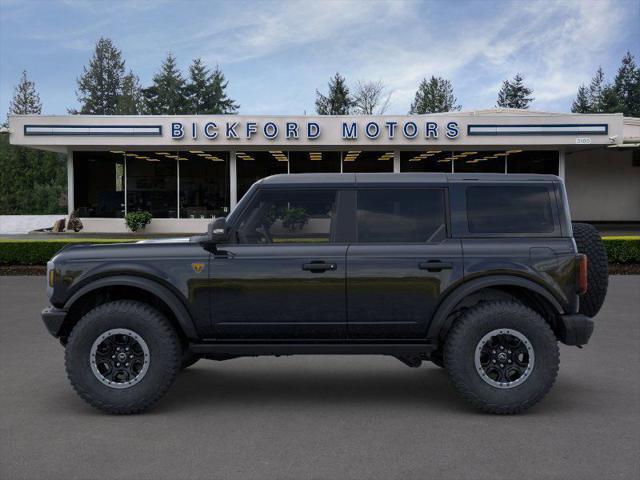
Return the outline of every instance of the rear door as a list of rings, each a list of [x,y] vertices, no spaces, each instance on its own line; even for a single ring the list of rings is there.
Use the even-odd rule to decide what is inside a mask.
[[[450,238],[447,214],[447,189],[440,184],[432,187],[406,188],[361,188],[356,190],[355,242],[349,246],[347,254],[347,312],[349,337],[374,339],[393,338],[422,338],[426,335],[427,325],[444,290],[464,277],[461,241]]]

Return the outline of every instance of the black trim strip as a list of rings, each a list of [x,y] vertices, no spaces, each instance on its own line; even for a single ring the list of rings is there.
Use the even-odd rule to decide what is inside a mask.
[[[608,135],[608,124],[519,124],[515,125],[503,124],[469,124],[467,127],[467,136],[507,136],[511,135],[518,136],[560,135]],[[525,131],[519,132],[473,132],[472,128],[527,128],[529,127],[549,128],[547,130],[536,132],[529,132]],[[578,127],[593,127],[604,128],[600,131],[581,131]],[[568,128],[565,130],[556,130],[559,128]]]
[[[76,136],[99,137],[133,137],[162,136],[162,125],[76,125],[42,124],[36,125],[32,124],[24,125],[24,136]],[[65,129],[69,131],[48,132],[44,131],[28,131],[33,128],[44,129]],[[90,131],[90,129],[114,129],[122,131],[103,132],[97,131]],[[137,131],[135,130],[144,130],[154,129],[156,131]],[[74,131],[74,129],[82,129],[82,131]]]

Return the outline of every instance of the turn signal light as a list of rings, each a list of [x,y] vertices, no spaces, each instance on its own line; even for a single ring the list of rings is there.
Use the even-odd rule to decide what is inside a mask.
[[[588,289],[588,259],[587,255],[582,254],[578,256],[578,292],[582,295],[586,293]]]

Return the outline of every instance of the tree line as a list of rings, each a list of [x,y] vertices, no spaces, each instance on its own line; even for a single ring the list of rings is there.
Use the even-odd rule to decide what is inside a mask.
[[[90,61],[77,80],[77,97],[81,108],[68,111],[74,113],[103,115],[126,114],[236,114],[241,106],[227,95],[228,82],[218,65],[211,69],[200,59],[193,59],[186,76],[178,68],[176,58],[171,54],[167,55],[149,86],[143,87],[135,74],[127,68],[121,52],[110,39],[101,38],[96,45]],[[66,158],[59,154],[24,148],[9,145],[8,135],[0,135],[0,214],[66,213]],[[575,113],[602,113],[623,112],[625,116],[640,117],[640,72],[633,55],[627,51],[612,81],[608,82],[600,66],[589,84],[579,86],[571,111]],[[315,108],[319,115],[380,114],[387,112],[392,94],[382,81],[359,81],[350,89],[345,78],[337,73],[329,80],[327,94],[316,90]],[[408,114],[425,114],[460,110],[451,81],[434,75],[420,81]],[[532,88],[526,85],[523,76],[517,73],[512,79],[504,80],[497,96],[496,107],[527,109],[534,100]],[[9,107],[9,114],[42,114],[42,104],[35,85],[23,70]]]

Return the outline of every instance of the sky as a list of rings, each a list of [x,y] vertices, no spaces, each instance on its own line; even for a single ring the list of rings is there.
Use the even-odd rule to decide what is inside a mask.
[[[611,81],[625,52],[630,50],[640,65],[640,0],[484,1],[479,0],[441,1],[355,1],[322,0],[292,1],[108,0],[0,0],[0,117],[6,114],[11,96],[23,69],[35,83],[43,104],[43,114],[62,114],[78,106],[75,91],[77,78],[88,63],[97,40],[102,36],[111,38],[123,54],[127,67],[140,77],[141,83],[148,86],[169,51],[173,53],[184,73],[193,59],[200,57],[210,66],[220,65],[229,82],[228,95],[240,104],[240,114],[314,114],[315,89],[326,92],[328,79],[339,71],[353,87],[357,81],[382,80],[390,95],[389,114],[406,114],[421,79],[433,75],[451,79],[458,102],[466,110],[494,107],[501,82],[519,72],[534,91],[532,109],[544,111],[569,111],[579,85],[589,81],[600,64]]]

